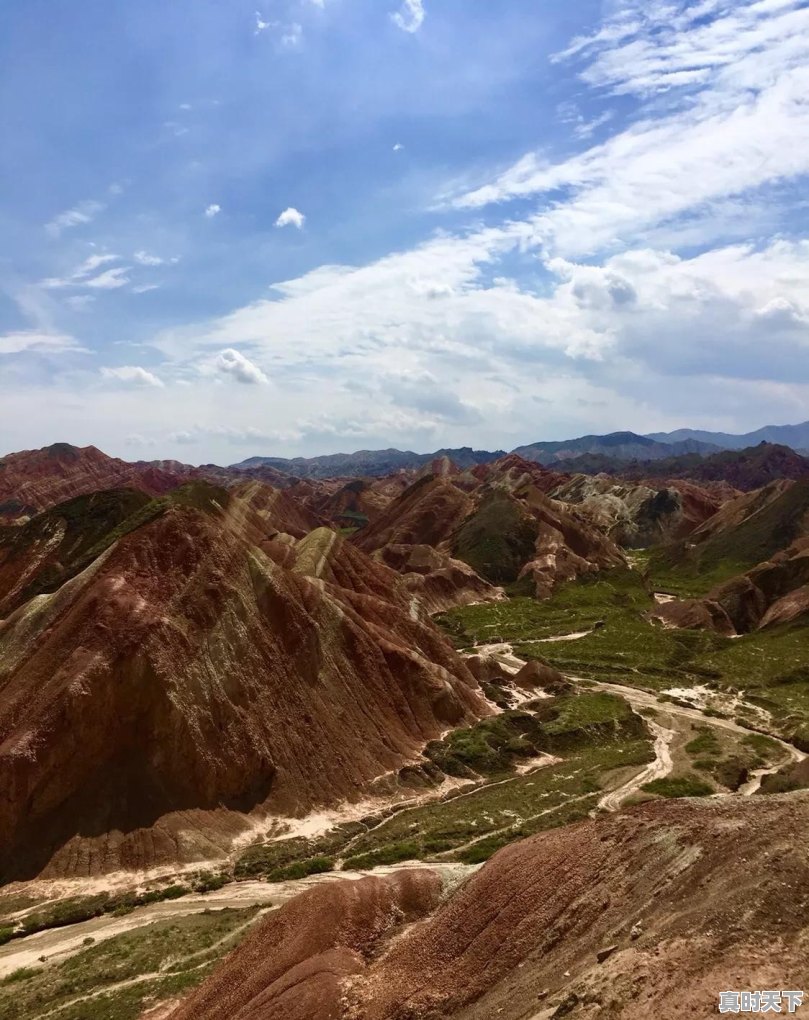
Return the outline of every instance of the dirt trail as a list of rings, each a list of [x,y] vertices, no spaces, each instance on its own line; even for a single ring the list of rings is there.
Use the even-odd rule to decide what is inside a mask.
[[[577,683],[586,684],[597,690],[620,694],[635,710],[652,708],[666,714],[743,735],[759,732],[728,719],[713,716],[707,717],[701,710],[669,702],[661,704],[656,694],[640,689],[616,683],[599,681],[568,675],[567,679]],[[673,768],[669,747],[676,733],[647,719],[647,723],[655,736],[655,761],[621,788],[607,793],[600,803],[601,807],[614,811],[643,784],[668,775]],[[515,654],[513,647],[506,642],[482,647],[475,651],[494,655],[509,671],[517,672],[527,662]],[[757,792],[764,777],[774,773],[784,766],[782,762],[776,765],[755,771],[735,795],[750,796]],[[808,756],[788,742],[768,734],[794,763],[800,763]]]
[[[667,776],[674,769],[670,750],[671,744],[676,734],[676,730],[668,729],[648,719],[647,724],[655,737],[654,746],[655,760],[620,787],[605,794],[599,801],[598,805],[602,810],[617,811],[628,797],[637,792],[644,784]]]
[[[241,909],[255,904],[268,909],[276,908],[312,886],[328,882],[361,879],[372,872],[366,871],[339,871],[310,876],[299,880],[273,884],[257,881],[235,882],[216,891],[204,894],[193,893],[175,900],[161,902],[138,908],[123,917],[106,915],[65,927],[51,929],[9,942],[0,948],[0,979],[21,967],[37,967],[43,955],[48,962],[63,959],[81,950],[85,939],[92,936],[96,943],[143,927],[157,921],[169,920],[203,911],[228,908]],[[388,874],[400,868],[430,868],[439,872],[445,881],[458,880],[474,870],[474,866],[452,863],[428,864],[416,861],[373,869],[373,875]]]

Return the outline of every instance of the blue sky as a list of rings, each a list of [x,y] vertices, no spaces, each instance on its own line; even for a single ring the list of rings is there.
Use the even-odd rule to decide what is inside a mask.
[[[809,418],[809,2],[802,0],[304,0],[228,1],[11,0],[0,14],[0,415],[3,452],[61,441],[95,445],[124,458],[232,462],[254,454],[305,455],[393,445],[421,450],[464,444],[490,448],[622,428],[651,431],[687,426],[737,431]]]

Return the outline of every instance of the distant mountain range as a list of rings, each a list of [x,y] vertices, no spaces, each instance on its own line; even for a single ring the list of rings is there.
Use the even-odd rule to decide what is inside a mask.
[[[427,454],[422,454],[394,449],[378,451],[361,451],[351,454],[337,454],[307,458],[299,457],[290,459],[271,457],[253,457],[233,466],[241,471],[267,467],[301,478],[322,479],[336,477],[383,476],[403,470],[417,469],[437,459],[447,458],[463,470],[504,457],[506,451],[476,451],[466,447],[457,449],[446,449]]]
[[[600,454],[588,454],[555,464],[555,470],[579,474],[595,475],[602,474],[617,476],[628,481],[647,481],[651,479],[681,479],[699,482],[725,482],[742,491],[752,491],[777,480],[809,478],[809,459],[790,448],[782,445],[761,443],[756,446],[741,450],[723,450],[711,455],[689,454],[651,461],[626,461]]]
[[[636,462],[659,461],[686,456],[706,457],[724,450],[738,450],[757,446],[763,442],[786,446],[804,454],[809,448],[809,422],[797,425],[767,427],[748,434],[738,435],[683,429],[674,432],[643,435],[625,431],[602,435],[590,435],[565,441],[537,442],[519,447],[512,451],[527,460],[546,465],[563,464],[566,470],[574,470],[572,463],[579,458],[591,458],[607,458],[613,468],[615,462]],[[479,451],[466,447],[458,449],[444,449],[426,454],[390,449],[304,458],[254,457],[232,466],[239,470],[273,469],[299,478],[322,479],[333,477],[382,476],[405,470],[419,469],[439,458],[448,458],[463,470],[494,461],[506,455],[504,451]]]
[[[546,464],[569,460],[584,455],[604,455],[621,461],[638,460],[657,460],[685,454],[706,454],[718,452],[721,446],[692,439],[680,441],[664,442],[630,432],[618,432],[602,436],[591,435],[572,440],[557,442],[541,442],[519,447],[513,452],[526,459]]]
[[[654,433],[644,437],[654,441],[671,444],[686,441],[695,441],[712,444],[724,449],[742,449],[752,447],[764,442],[786,446],[799,451],[809,450],[809,422],[794,425],[768,426],[749,433],[737,435],[718,432],[711,432],[699,430],[681,429],[668,433]]]

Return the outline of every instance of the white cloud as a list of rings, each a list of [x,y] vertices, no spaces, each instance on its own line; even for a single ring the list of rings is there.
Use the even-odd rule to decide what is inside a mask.
[[[398,28],[409,33],[416,33],[420,29],[425,17],[425,13],[423,0],[403,0],[401,9],[395,13],[391,14],[391,18]]]
[[[120,367],[102,367],[100,371],[102,376],[107,379],[128,383],[139,386],[144,386],[156,388],[163,388],[164,384],[160,378],[140,366],[122,366]]]
[[[254,15],[255,21],[254,35],[258,35],[270,28],[275,26],[277,23],[270,21],[266,21],[257,10]]]
[[[203,214],[208,218],[213,218],[218,215],[221,211],[221,206],[215,203],[207,206]]]
[[[280,228],[291,225],[298,229],[302,229],[306,219],[305,215],[293,207],[289,207],[280,214],[275,222],[275,226]]]
[[[130,282],[129,277],[125,276],[128,271],[126,267],[118,267],[106,271],[94,277],[86,279],[82,282],[82,286],[95,289],[102,289],[106,290],[117,289],[126,285]]]
[[[86,350],[75,339],[67,334],[34,330],[0,333],[0,354],[14,354],[28,351],[39,352],[78,352]]]
[[[145,251],[141,250],[134,253],[133,257],[136,262],[141,265],[150,267],[162,265],[165,260],[159,256],[153,255]]]
[[[88,286],[87,277],[103,265],[121,260],[119,256],[114,254],[98,254],[90,256],[73,271],[69,276],[62,278],[57,277],[45,279],[41,285],[48,289],[56,289],[70,287]]]
[[[80,203],[74,207],[59,214],[46,224],[46,230],[54,237],[60,236],[63,231],[90,223],[101,212],[105,209],[105,204],[92,200],[88,200]]]
[[[541,202],[533,221],[538,242],[571,256],[618,248],[633,243],[642,233],[718,201],[749,194],[766,185],[809,175],[809,146],[795,143],[809,134],[809,8],[787,0],[749,2],[724,6],[718,18],[707,26],[695,18],[694,6],[676,16],[671,3],[643,4],[641,19],[637,3],[619,5],[619,16],[600,33],[567,51],[589,57],[582,75],[590,86],[643,97],[666,88],[671,96],[665,107],[641,107],[640,119],[604,143],[556,164],[539,152],[529,153],[496,179],[456,198],[453,204],[462,208],[477,208],[533,195]],[[701,79],[675,77],[696,67]],[[553,193],[564,195],[552,202],[546,196]]]
[[[240,428],[224,426],[210,426],[195,424],[186,429],[173,432],[168,437],[170,441],[183,445],[191,445],[209,441],[213,439],[221,439],[232,445],[249,445],[264,444],[278,440],[278,434],[268,433],[251,426]]]
[[[239,383],[255,385],[268,383],[268,379],[264,372],[238,351],[230,348],[222,351],[215,360],[214,365],[217,371],[233,376]]]
[[[393,147],[393,151],[396,152],[402,151],[405,147],[400,143],[396,143]]]
[[[281,45],[286,48],[296,48],[301,44],[303,37],[303,31],[302,26],[298,23],[292,23],[285,27],[281,35],[280,40]]]

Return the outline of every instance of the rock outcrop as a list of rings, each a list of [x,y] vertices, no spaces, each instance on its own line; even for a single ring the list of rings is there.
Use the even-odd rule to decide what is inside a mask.
[[[685,538],[716,514],[728,496],[684,482],[673,483],[663,488],[646,483],[634,484],[621,483],[606,475],[577,475],[552,490],[555,499],[580,506],[590,516],[594,524],[620,546],[627,548],[643,548],[662,542]]]
[[[658,606],[649,613],[649,617],[672,627],[713,630],[724,635],[744,634],[767,627],[809,618],[809,538],[804,538],[764,563],[717,586],[704,599],[674,600]]]

